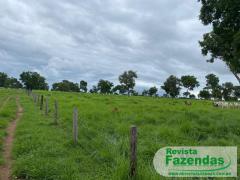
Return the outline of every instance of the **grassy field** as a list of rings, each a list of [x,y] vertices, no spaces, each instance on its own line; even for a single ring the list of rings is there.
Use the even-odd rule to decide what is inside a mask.
[[[13,155],[14,159],[13,173],[14,177],[21,179],[75,180],[102,179],[123,180],[128,179],[129,163],[129,134],[130,126],[134,124],[138,127],[138,170],[137,179],[166,179],[157,174],[153,167],[152,159],[157,150],[165,146],[174,146],[181,145],[185,146],[206,145],[211,145],[222,146],[229,145],[238,146],[240,143],[240,121],[239,110],[235,109],[221,109],[213,107],[211,101],[204,101],[192,100],[192,106],[186,106],[183,99],[171,99],[144,97],[134,97],[107,95],[98,95],[74,93],[50,92],[38,91],[34,93],[45,95],[43,97],[49,97],[50,105],[50,114],[46,118],[44,111],[40,111],[38,106],[23,92],[19,94],[21,104],[25,110],[22,118],[18,125],[14,145]],[[79,133],[78,137],[79,141],[77,145],[73,145],[72,134],[72,117],[74,107],[77,107],[79,111]],[[59,125],[53,123],[54,100],[58,100],[59,106]]]

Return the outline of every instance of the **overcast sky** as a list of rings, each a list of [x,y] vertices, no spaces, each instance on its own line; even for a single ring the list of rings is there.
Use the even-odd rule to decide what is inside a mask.
[[[202,85],[205,85],[204,76],[209,73],[214,73],[218,75],[222,82],[227,81],[231,81],[237,85],[237,81],[225,65],[219,61],[211,65],[205,61],[206,58],[201,55],[201,50],[198,43],[204,33],[209,31],[209,27],[204,27],[198,19],[200,4],[195,0],[54,0],[2,0],[0,3],[0,70],[7,73],[12,76],[18,77],[22,71],[37,71],[47,78],[47,81],[50,83],[66,79],[78,82],[83,79],[88,81],[91,85],[96,84],[99,79],[106,79],[118,84],[118,75],[125,70],[136,70],[139,77],[137,81],[137,89],[147,88],[154,85],[159,87],[169,75],[173,74],[177,76],[189,74],[197,76]]]

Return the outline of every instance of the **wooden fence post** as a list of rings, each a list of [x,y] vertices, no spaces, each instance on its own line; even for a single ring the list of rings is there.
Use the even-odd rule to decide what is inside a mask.
[[[130,177],[135,177],[137,172],[137,127],[135,126],[131,126],[130,133],[130,174],[129,172]]]
[[[46,97],[45,108],[45,114],[47,117],[49,110],[48,101],[48,97]]]
[[[74,144],[77,144],[78,138],[78,111],[76,107],[74,108],[73,117],[73,136]]]
[[[40,106],[40,110],[43,110],[43,95],[41,95]]]
[[[34,101],[36,105],[37,103],[37,96],[38,95],[34,94]]]
[[[36,101],[37,101],[36,105],[38,106],[39,104],[39,95],[37,95],[37,97]]]
[[[54,108],[55,106],[54,110],[55,108],[54,115],[54,122],[57,126],[58,122],[58,103],[56,99],[54,102]]]

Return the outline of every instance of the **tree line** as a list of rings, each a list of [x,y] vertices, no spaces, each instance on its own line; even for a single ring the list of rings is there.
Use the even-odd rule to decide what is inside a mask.
[[[148,89],[143,90],[141,94],[134,89],[136,82],[135,82],[138,77],[136,72],[130,70],[122,73],[118,78],[119,84],[115,85],[111,82],[107,80],[100,79],[97,84],[92,86],[92,88],[88,90],[88,85],[87,81],[82,80],[78,83],[75,83],[68,80],[64,80],[60,82],[52,83],[52,91],[78,92],[87,93],[92,93],[124,95],[132,95],[137,96],[137,95],[157,97],[159,89],[155,86]],[[201,99],[210,99],[231,101],[240,99],[240,86],[235,86],[230,82],[226,82],[221,85],[219,83],[219,79],[216,75],[212,74],[208,74],[205,78],[206,78],[206,85],[199,93],[197,97]],[[170,97],[175,98],[180,97],[182,91],[182,97],[187,98],[198,98],[193,94],[194,89],[200,86],[199,82],[195,76],[191,75],[184,75],[179,78],[171,74],[166,80],[160,88],[165,91],[164,97]],[[45,78],[36,72],[21,72],[19,80],[13,77],[9,77],[6,73],[0,72],[0,87],[11,88],[24,88],[30,90],[49,90],[49,86],[47,83]]]

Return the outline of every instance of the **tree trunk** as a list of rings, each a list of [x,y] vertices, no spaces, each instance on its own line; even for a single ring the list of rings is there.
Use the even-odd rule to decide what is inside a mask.
[[[238,81],[240,85],[240,77],[237,73],[233,73],[237,80],[238,80]]]

